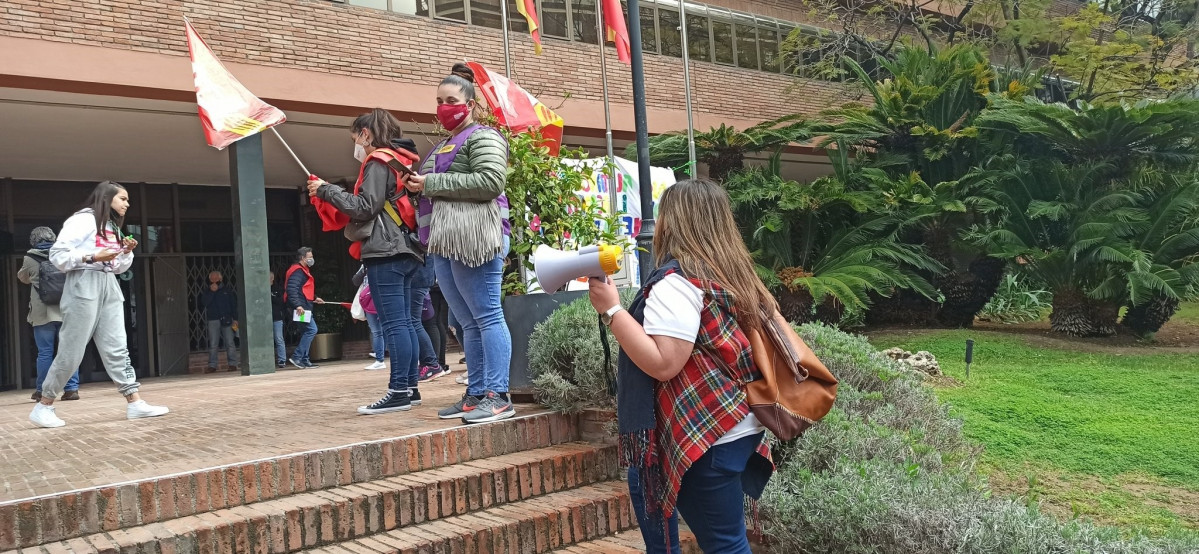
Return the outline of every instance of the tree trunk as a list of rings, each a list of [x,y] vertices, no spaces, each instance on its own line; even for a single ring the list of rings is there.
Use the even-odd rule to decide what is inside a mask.
[[[1162,297],[1156,297],[1141,305],[1130,307],[1127,311],[1121,323],[1123,325],[1141,338],[1151,338],[1178,311],[1180,304],[1179,300]]]
[[[738,152],[722,152],[709,162],[709,177],[716,182],[723,184],[725,180],[732,172],[740,170],[744,168],[744,153]]]
[[[916,293],[904,290],[897,290],[889,297],[885,297],[871,293],[871,304],[866,313],[866,323],[871,326],[892,325],[931,326],[935,325],[937,321],[938,304]]]
[[[784,286],[773,291],[780,308],[780,312],[788,321],[798,324],[817,322],[832,326],[838,326],[843,318],[845,310],[845,306],[829,295],[819,305],[815,305],[813,297],[807,289],[798,286],[793,290]]]
[[[1051,327],[1054,331],[1078,337],[1110,336],[1115,334],[1119,310],[1119,306],[1113,302],[1096,300],[1088,297],[1080,291],[1068,289],[1054,291],[1050,321]]]
[[[944,297],[944,301],[936,316],[939,323],[947,327],[960,328],[967,328],[972,326],[977,315],[986,305],[996,292],[1003,278],[1005,262],[996,258],[984,256],[971,262],[967,271],[963,273],[951,271],[936,280],[936,284]]]

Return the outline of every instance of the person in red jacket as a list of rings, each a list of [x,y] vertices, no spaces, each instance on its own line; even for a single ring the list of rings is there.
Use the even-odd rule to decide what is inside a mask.
[[[291,364],[300,369],[310,369],[319,367],[311,362],[309,352],[311,344],[318,332],[317,324],[310,314],[315,303],[320,304],[325,302],[315,295],[315,280],[310,271],[315,262],[311,247],[303,247],[298,250],[296,263],[289,268],[286,274],[284,300],[295,315],[293,320],[303,333],[297,346],[289,360]]]

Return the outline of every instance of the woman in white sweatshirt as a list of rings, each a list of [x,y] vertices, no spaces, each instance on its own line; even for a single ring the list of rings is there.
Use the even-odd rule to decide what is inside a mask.
[[[162,416],[170,412],[167,408],[150,405],[140,398],[136,374],[129,360],[123,308],[124,299],[116,277],[131,267],[137,240],[122,235],[121,228],[125,214],[130,205],[128,193],[119,183],[104,181],[94,189],[83,209],[69,217],[50,252],[50,261],[67,275],[60,305],[64,322],[59,335],[60,347],[42,386],[42,398],[30,415],[30,421],[42,428],[62,427],[66,423],[55,414],[54,402],[63,392],[64,385],[82,361],[88,341],[94,340],[107,372],[127,401],[127,419]]]

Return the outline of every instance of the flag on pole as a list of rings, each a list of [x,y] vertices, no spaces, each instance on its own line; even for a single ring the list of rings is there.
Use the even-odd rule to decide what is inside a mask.
[[[620,0],[603,0],[604,25],[607,36],[606,40],[614,43],[618,54],[618,60],[631,65],[630,46],[630,38],[624,14]]]
[[[535,5],[535,0],[516,0],[517,8],[518,12],[525,17],[529,27],[531,36],[535,44],[535,53],[539,55],[542,53],[542,46],[539,28],[539,22]]]
[[[188,46],[192,64],[199,115],[208,144],[218,149],[223,149],[236,141],[284,122],[286,118],[283,112],[259,99],[247,90],[223,65],[195,30],[189,21],[185,18]]]
[[[563,136],[564,120],[527,91],[504,76],[486,69],[476,61],[466,63],[474,72],[478,88],[500,124],[507,127],[516,134],[533,129],[539,129],[546,145],[554,156],[558,154]]]

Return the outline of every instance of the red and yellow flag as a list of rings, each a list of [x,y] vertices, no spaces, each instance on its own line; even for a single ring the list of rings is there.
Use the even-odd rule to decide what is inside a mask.
[[[603,0],[604,24],[607,35],[606,40],[614,43],[617,51],[619,60],[627,64],[631,64],[630,47],[630,37],[620,0]]]
[[[497,118],[499,124],[506,126],[516,134],[533,129],[539,129],[546,145],[554,156],[558,154],[561,144],[564,127],[564,120],[535,97],[503,75],[492,72],[476,62],[468,62],[468,66],[474,71],[478,89]]]
[[[185,18],[188,45],[192,64],[199,113],[208,145],[222,149],[236,141],[284,122],[286,118],[283,112],[253,95],[229,72]]]
[[[539,55],[542,53],[542,47],[541,38],[539,30],[539,22],[535,5],[535,0],[516,0],[518,12],[525,17],[529,27],[531,36],[535,44],[535,53]]]

